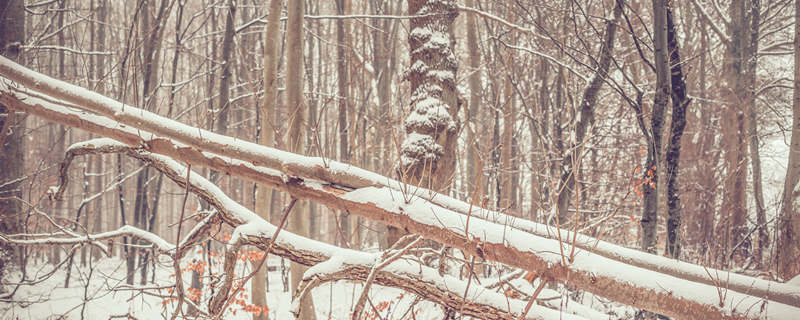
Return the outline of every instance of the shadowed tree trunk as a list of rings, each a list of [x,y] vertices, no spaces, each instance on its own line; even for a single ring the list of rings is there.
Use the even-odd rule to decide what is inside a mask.
[[[23,138],[24,127],[24,118],[0,104],[0,234],[12,234],[20,232],[19,216],[22,212],[21,203],[13,197],[21,198],[21,189],[22,185],[17,179],[23,175],[24,167]],[[9,0],[0,2],[0,54],[13,60],[19,60],[21,53],[21,46],[25,40],[24,0]],[[17,256],[14,249],[4,244],[0,244],[0,281],[8,270],[8,266]]]
[[[92,22],[91,30],[94,36],[95,50],[101,52],[106,50],[105,27],[107,19],[108,5],[107,0],[97,0],[97,5],[95,11],[97,23]],[[105,93],[104,87],[105,68],[104,64],[106,63],[104,55],[99,55],[94,58],[93,64],[94,68],[93,72],[94,86],[95,90],[101,93]],[[94,157],[94,175],[92,182],[95,192],[100,192],[103,184],[103,178],[102,174],[104,166],[104,163],[101,157]],[[102,197],[98,199],[93,207],[93,232],[100,232],[104,223],[107,218],[103,217]],[[94,260],[98,260],[102,257],[101,251],[96,248],[92,248],[92,256]]]
[[[666,106],[669,102],[671,92],[668,44],[667,1],[663,0],[653,0],[654,48],[656,80],[656,90],[651,115],[651,121],[649,139],[647,143],[647,156],[642,177],[643,207],[641,223],[642,230],[641,239],[641,249],[651,253],[656,253],[658,209],[658,180],[661,155],[661,142]]]
[[[501,110],[502,114],[502,129],[500,153],[500,163],[498,175],[499,189],[497,200],[497,207],[501,210],[507,210],[510,212],[515,212],[516,203],[513,180],[514,170],[513,166],[514,150],[513,144],[516,118],[515,99],[512,81],[514,57],[512,50],[506,50],[505,60],[505,79],[503,87],[503,102]]]
[[[758,50],[760,15],[760,0],[750,0],[747,7],[749,18],[749,24],[745,26],[746,34],[743,42],[745,47],[743,64],[744,72],[743,76],[746,90],[742,92],[744,101],[746,116],[745,122],[746,126],[752,172],[752,179],[753,197],[755,204],[758,236],[753,246],[753,257],[757,266],[761,266],[764,253],[769,242],[769,237],[767,229],[766,214],[762,183],[761,159],[759,149],[759,132],[757,122],[757,110],[755,92],[757,90],[756,75],[758,59]]]
[[[686,85],[682,69],[682,63],[675,25],[671,8],[667,7],[666,11],[667,29],[668,34],[667,39],[669,54],[672,109],[672,116],[668,143],[665,158],[667,185],[667,238],[665,251],[668,256],[676,259],[680,256],[681,242],[681,218],[682,212],[679,185],[679,164],[681,148],[681,141],[686,124],[686,118],[687,108],[690,102],[687,96]]]
[[[51,125],[49,128],[49,138],[53,145],[51,161],[56,164],[64,153],[67,134],[63,125]],[[57,54],[58,77],[65,77],[65,53],[60,50]],[[64,26],[65,5],[65,1],[61,0],[58,4],[59,11],[56,24],[59,29]],[[65,218],[69,216],[69,211],[64,211],[65,201],[55,201],[54,209],[56,215],[60,215]],[[60,262],[60,257],[62,248],[56,246],[53,251],[53,256],[52,263],[56,264]],[[65,44],[65,38],[63,30],[56,37],[56,41],[57,45],[63,47]],[[65,283],[69,281],[67,279]]]

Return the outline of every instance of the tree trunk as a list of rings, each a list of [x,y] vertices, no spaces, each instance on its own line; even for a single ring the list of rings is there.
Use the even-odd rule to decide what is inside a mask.
[[[22,183],[15,180],[24,175],[24,164],[23,135],[25,124],[22,117],[17,116],[15,112],[0,103],[0,199],[0,234],[14,234],[20,231],[20,215],[22,211],[21,203],[13,197],[22,198]],[[20,60],[21,46],[25,40],[25,23],[24,0],[9,0],[0,2],[0,54],[12,60]],[[9,264],[18,257],[18,252],[6,244],[0,244],[0,281],[8,268]]]
[[[467,138],[465,148],[467,152],[467,173],[466,190],[468,196],[473,196],[474,189],[479,185],[483,185],[480,181],[472,180],[476,178],[483,179],[483,174],[478,175],[477,172],[484,170],[480,165],[479,154],[475,151],[479,146],[476,136],[477,127],[481,125],[476,117],[481,107],[481,95],[482,91],[481,82],[481,54],[478,45],[478,31],[474,15],[466,14],[466,35],[467,47],[469,58],[469,77],[468,84],[470,93],[469,100],[466,110],[466,124]],[[466,7],[474,7],[474,0],[465,0]]]
[[[530,211],[527,218],[533,221],[538,221],[540,212],[544,203],[543,199],[549,198],[548,189],[542,181],[546,181],[547,169],[543,165],[548,163],[546,150],[553,145],[547,143],[549,137],[549,142],[552,142],[553,138],[549,133],[551,100],[550,99],[550,92],[551,87],[549,82],[550,66],[542,59],[537,77],[541,83],[539,87],[538,108],[534,107],[529,107],[529,116],[528,123],[531,140],[530,148],[528,153],[530,158],[529,163],[531,169],[530,176]],[[541,118],[537,118],[537,111],[541,113]]]
[[[66,131],[64,125],[52,125],[49,129],[49,138],[54,144],[50,161],[57,163],[64,152],[66,141]],[[58,75],[61,79],[65,77],[65,56],[64,52],[60,50],[57,55]],[[59,216],[68,219],[69,212],[64,209],[65,201],[56,201],[54,208],[56,216]],[[61,29],[64,25],[65,5],[65,1],[61,0],[58,4],[59,11],[57,21],[57,28]],[[60,259],[61,247],[54,247],[52,263],[55,264],[60,263]],[[61,47],[65,46],[65,38],[64,33],[63,29],[56,37],[56,44]]]
[[[304,1],[288,1],[287,42],[286,89],[286,98],[289,114],[288,147],[289,152],[305,153],[305,109],[303,99],[303,30]],[[308,223],[309,218],[306,201],[298,201],[292,213],[289,217],[289,230],[302,236],[309,236]],[[291,292],[296,292],[306,268],[299,264],[292,262],[291,267]],[[308,296],[301,301],[300,319],[315,319],[315,313],[312,298]]]
[[[336,20],[336,37],[337,41],[336,54],[337,95],[338,115],[339,160],[345,163],[350,163],[351,157],[351,153],[349,144],[350,128],[350,122],[348,122],[348,114],[350,97],[349,94],[350,81],[349,72],[349,46],[348,35],[350,32],[350,25],[343,19]],[[339,216],[341,237],[337,237],[339,243],[350,243],[352,228],[349,216],[346,212],[341,212]],[[349,0],[336,0],[336,9],[338,15],[344,15],[348,13],[350,7]]]
[[[580,156],[583,150],[587,132],[594,125],[594,109],[601,87],[607,77],[611,62],[617,25],[623,9],[622,0],[616,0],[611,21],[606,21],[605,35],[596,62],[594,76],[584,92],[577,120],[574,127],[575,133],[571,136],[569,148],[561,164],[561,176],[557,191],[558,195],[557,199],[558,207],[557,212],[559,220],[562,224],[567,220],[567,214],[572,193],[575,186],[575,175],[580,167]]]
[[[794,59],[794,80],[792,132],[789,157],[783,195],[782,207],[777,228],[777,252],[775,256],[778,274],[785,280],[789,280],[800,274],[800,266],[797,262],[800,258],[800,200],[800,163],[800,4],[796,3],[795,8]]]
[[[513,181],[512,177],[514,173],[513,162],[514,152],[513,141],[513,137],[515,129],[515,100],[512,79],[512,70],[514,61],[512,51],[507,50],[505,66],[506,70],[503,97],[504,101],[502,107],[503,120],[501,140],[499,176],[500,188],[497,200],[497,207],[501,210],[507,210],[510,212],[515,212],[515,202]]]
[[[262,107],[260,111],[260,119],[259,144],[270,147],[275,145],[275,107],[277,103],[277,72],[280,25],[280,14],[283,5],[281,0],[270,0],[264,39],[264,68],[263,77],[265,94]],[[260,217],[270,222],[273,209],[273,197],[277,196],[274,190],[268,189],[265,185],[257,184],[257,190],[255,210]],[[258,306],[267,305],[266,296],[268,267],[264,266],[254,275],[252,286],[252,298],[251,303]],[[254,320],[264,320],[268,318],[268,313],[254,314]]]
[[[647,146],[647,159],[642,174],[643,209],[641,223],[642,228],[641,241],[642,250],[652,253],[656,253],[658,209],[658,180],[661,155],[661,143],[663,128],[665,108],[669,101],[671,91],[669,78],[670,74],[668,44],[667,2],[663,0],[653,0],[654,19],[654,50],[656,74],[656,91],[651,114],[650,139]]]
[[[745,91],[741,92],[746,115],[745,123],[752,169],[753,196],[755,204],[758,235],[757,240],[753,247],[753,258],[757,266],[761,266],[766,248],[769,243],[766,218],[766,212],[763,194],[759,141],[757,121],[757,110],[755,93],[757,89],[756,76],[758,57],[758,50],[760,15],[760,0],[749,0],[746,9],[747,20],[749,24],[744,26],[745,36],[742,41],[744,46],[743,59],[743,78]]]
[[[105,25],[107,18],[107,0],[97,0],[97,7],[94,9],[97,15],[94,19],[100,23],[92,23],[92,29],[94,33],[95,42],[95,50],[102,52],[106,50]],[[105,71],[105,56],[99,55],[94,58],[94,70],[89,71],[94,73],[94,88],[101,93],[105,93],[103,80]],[[100,232],[104,223],[102,197],[97,201],[93,207],[93,232]],[[101,192],[103,183],[103,176],[102,174],[104,166],[101,157],[95,157],[94,176],[92,180],[92,184],[95,188],[95,192]],[[92,255],[94,260],[99,260],[102,256],[100,250],[92,247]]]
[[[686,84],[683,74],[678,41],[671,8],[666,7],[667,31],[667,42],[669,53],[670,74],[672,107],[672,116],[668,143],[665,158],[667,186],[667,208],[668,212],[667,223],[667,238],[665,251],[667,256],[677,259],[680,255],[681,241],[680,235],[681,231],[681,218],[682,212],[679,185],[679,166],[681,146],[681,141],[686,124],[686,112],[689,102],[687,95]]]
[[[454,55],[455,39],[452,26],[458,12],[455,2],[451,0],[440,1],[408,0],[408,14],[413,16],[421,12],[437,14],[432,16],[414,18],[410,20],[410,33],[408,37],[411,62],[408,76],[411,86],[411,111],[405,119],[404,128],[407,134],[401,146],[401,154],[398,174],[404,182],[438,191],[448,190],[455,167],[457,136],[459,130],[458,111],[460,104],[458,92],[455,81],[458,68],[458,62]],[[389,227],[387,237],[387,245],[392,246],[402,235],[402,231]]]
[[[744,105],[746,98],[746,84],[743,76],[746,41],[745,26],[749,26],[745,19],[749,18],[744,7],[749,0],[733,0],[729,6],[731,21],[728,30],[728,41],[723,62],[723,77],[727,83],[723,93],[724,108],[721,121],[723,137],[723,147],[725,151],[725,165],[727,172],[724,182],[724,189],[720,220],[717,229],[718,242],[723,246],[716,255],[719,263],[727,266],[731,262],[729,257],[734,257],[734,264],[741,264],[749,254],[750,242],[746,237],[747,231],[746,179],[747,167],[746,151],[747,143],[744,137],[745,132]]]

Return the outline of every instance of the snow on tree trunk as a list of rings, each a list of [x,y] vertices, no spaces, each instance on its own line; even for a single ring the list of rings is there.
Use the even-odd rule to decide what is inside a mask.
[[[460,104],[455,81],[458,67],[458,62],[454,54],[455,39],[453,35],[452,25],[458,13],[455,2],[448,0],[408,0],[409,15],[425,17],[410,19],[411,31],[408,38],[410,47],[411,65],[406,78],[411,82],[411,109],[403,124],[407,134],[401,148],[400,175],[406,178],[407,182],[437,190],[441,190],[448,186],[455,164],[455,149],[459,123],[457,115]]]
[[[410,16],[422,16],[410,20],[410,32],[408,37],[410,53],[410,68],[406,76],[411,85],[410,113],[405,118],[404,127],[407,134],[401,146],[398,174],[405,182],[441,192],[448,187],[455,168],[457,135],[459,130],[458,111],[460,105],[458,90],[455,82],[458,65],[458,61],[454,53],[455,41],[452,25],[458,14],[456,3],[451,0],[408,0],[408,11]],[[400,238],[401,234],[396,228],[388,227],[387,242],[389,247]]]

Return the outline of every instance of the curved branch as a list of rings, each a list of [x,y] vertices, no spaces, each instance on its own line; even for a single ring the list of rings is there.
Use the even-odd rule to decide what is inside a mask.
[[[91,235],[67,237],[36,237],[32,239],[27,239],[31,235],[16,235],[13,237],[0,235],[0,242],[20,246],[45,245],[86,244],[91,244],[99,247],[104,253],[108,253],[108,248],[101,243],[95,243],[98,241],[125,236],[131,236],[151,243],[158,252],[165,254],[170,254],[176,247],[162,238],[154,234],[135,227],[126,225],[116,230]]]

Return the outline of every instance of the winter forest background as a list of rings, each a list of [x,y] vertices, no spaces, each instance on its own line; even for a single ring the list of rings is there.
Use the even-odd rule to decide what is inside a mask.
[[[495,0],[332,0],[218,0],[0,0],[0,290],[0,319],[288,319],[616,319],[668,317],[678,319],[800,318],[800,19],[800,4],[790,0]]]

